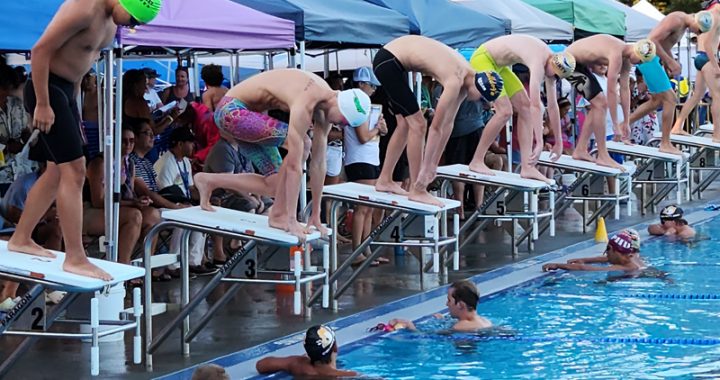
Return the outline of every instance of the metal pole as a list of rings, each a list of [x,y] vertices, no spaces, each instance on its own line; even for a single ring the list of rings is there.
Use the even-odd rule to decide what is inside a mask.
[[[99,65],[97,61],[95,64],[96,80],[97,95],[98,117],[98,135],[99,137],[101,125],[103,124],[105,111],[103,105],[104,104],[103,100],[104,90],[102,77]],[[98,138],[99,152],[103,152],[103,139]],[[103,82],[107,83],[107,80]],[[104,52],[103,55],[104,58]]]
[[[114,112],[113,108],[114,104],[113,80],[114,80],[113,70],[114,54],[113,50],[108,50],[103,53],[104,57],[104,73],[105,81],[104,88],[103,117],[102,122],[104,150],[104,177],[106,181],[104,201],[105,219],[105,247],[108,257],[112,258],[115,244],[115,240],[112,239],[113,223],[114,219],[113,214],[113,187],[106,185],[111,183],[111,177],[113,162],[113,142],[114,138],[113,131]]]
[[[193,53],[191,57],[193,66],[193,83],[194,93],[196,97],[200,97],[200,88],[199,84],[200,74],[200,66],[198,62],[197,55],[197,53]]]
[[[231,87],[235,86],[235,81],[237,70],[236,63],[234,58],[236,53],[232,52],[230,56],[230,79],[229,77]]]
[[[323,57],[323,62],[324,60],[323,67],[323,74],[324,78],[328,78],[329,76],[329,67],[330,61],[329,56],[330,52],[326,49],[324,52]]]
[[[274,53],[270,52],[268,54],[268,68],[269,70],[273,70],[274,69],[273,54]]]
[[[301,187],[299,196],[300,198],[300,209],[303,210],[307,207],[307,162],[303,162],[303,174],[301,178]],[[305,45],[305,41],[300,41],[300,69],[305,71],[305,56],[306,50]],[[321,200],[317,200],[318,202]]]
[[[111,261],[117,261],[117,243],[119,235],[119,208],[121,181],[121,162],[122,158],[121,154],[122,128],[122,111],[123,107],[122,100],[122,81],[120,76],[123,72],[122,50],[118,49],[118,56],[116,59],[118,78],[116,85],[116,96],[115,100],[116,112],[115,124],[113,127],[113,134],[112,148],[113,152],[112,159],[112,185],[113,192],[112,221],[111,240],[113,243],[113,248],[108,255]],[[106,176],[106,187],[107,185],[107,180],[110,176]]]

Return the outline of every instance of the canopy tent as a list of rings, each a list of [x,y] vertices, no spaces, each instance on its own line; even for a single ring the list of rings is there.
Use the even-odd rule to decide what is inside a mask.
[[[503,19],[509,19],[511,23],[512,34],[524,34],[531,35],[546,41],[571,41],[573,38],[573,26],[569,23],[542,11],[519,0],[505,0],[501,2],[478,0],[451,0],[459,4],[491,16]]]
[[[624,12],[626,16],[626,30],[625,41],[630,42],[634,42],[646,38],[650,32],[658,23],[658,21],[638,11],[615,0],[595,0],[600,4],[604,4]]]
[[[294,47],[295,31],[293,22],[262,13],[229,0],[186,0],[182,1],[165,1],[157,18],[147,25],[138,26],[134,29],[122,28],[119,34],[119,41],[121,45],[129,46],[191,48],[198,49],[242,49],[249,50],[282,49]]]
[[[25,0],[23,1],[3,1],[0,7],[0,24],[6,32],[0,34],[0,51],[11,51],[20,52],[29,51],[42,34],[45,28],[64,0]]]
[[[295,26],[295,37],[297,41],[301,41],[305,40],[304,18],[304,11],[300,8],[284,0],[232,0],[234,2],[267,14],[294,22]]]
[[[466,48],[475,47],[492,38],[510,33],[510,24],[509,20],[494,17],[445,0],[365,0],[371,3],[395,10],[406,16],[410,21],[410,32],[433,38],[449,46],[457,48]]]
[[[381,46],[395,38],[409,33],[409,21],[406,17],[395,11],[361,1],[349,0],[335,0],[331,1],[319,0],[232,0],[234,1],[281,18],[289,19],[296,22],[296,41],[305,41],[306,48],[324,48]],[[295,9],[302,13],[301,25],[297,26],[298,16]]]
[[[662,20],[666,16],[656,8],[650,3],[646,0],[641,0],[631,7],[632,8],[658,21]]]
[[[612,7],[594,1],[580,0],[523,0],[524,2],[561,19],[572,24],[575,29],[575,39],[586,37],[590,35],[603,33],[613,35],[623,39],[626,33],[625,14],[621,11]]]

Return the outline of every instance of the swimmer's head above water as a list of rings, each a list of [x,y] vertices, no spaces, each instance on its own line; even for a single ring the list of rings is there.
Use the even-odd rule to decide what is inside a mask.
[[[309,328],[306,333],[304,343],[305,350],[312,364],[318,362],[326,364],[331,362],[332,358],[332,354],[337,352],[337,344],[334,332],[329,327],[322,325],[316,325]]]
[[[676,221],[683,218],[684,213],[683,209],[675,205],[668,205],[661,210],[660,216],[660,220],[663,225],[666,222]]]

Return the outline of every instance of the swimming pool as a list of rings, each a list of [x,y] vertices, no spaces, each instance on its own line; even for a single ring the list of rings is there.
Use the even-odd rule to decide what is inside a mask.
[[[523,285],[484,298],[479,305],[479,313],[492,321],[498,328],[485,334],[466,334],[440,335],[432,332],[449,326],[450,321],[424,318],[417,325],[424,333],[399,332],[379,334],[341,348],[340,366],[358,371],[365,375],[394,379],[417,378],[432,379],[481,378],[567,379],[628,378],[658,379],[667,378],[720,378],[720,284],[717,273],[720,268],[720,225],[717,218],[697,226],[699,234],[710,238],[689,245],[658,239],[645,240],[641,252],[647,263],[656,269],[653,276],[629,279],[619,279],[602,272],[582,273],[555,273]],[[664,271],[667,276],[656,276]]]

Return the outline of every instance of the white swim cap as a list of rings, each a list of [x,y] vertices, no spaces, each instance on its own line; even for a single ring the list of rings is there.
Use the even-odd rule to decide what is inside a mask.
[[[651,40],[647,39],[642,39],[633,44],[633,48],[635,55],[639,58],[642,63],[648,62],[653,59],[656,55],[656,46]]]
[[[368,120],[371,106],[371,101],[367,94],[358,89],[349,89],[351,90],[339,91],[337,95],[338,108],[347,121],[350,126],[355,127],[359,126]]]
[[[574,56],[569,53],[565,52],[557,53],[551,55],[550,60],[553,72],[560,78],[566,78],[572,74],[575,71],[576,63]]]
[[[712,28],[713,24],[713,17],[710,11],[702,11],[697,13],[693,16],[698,26],[699,31],[702,33],[708,32]]]

